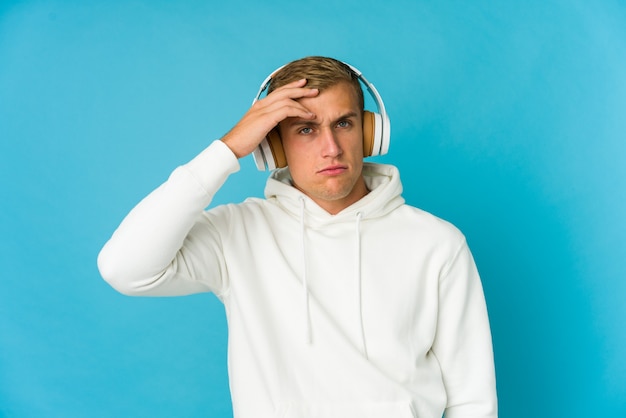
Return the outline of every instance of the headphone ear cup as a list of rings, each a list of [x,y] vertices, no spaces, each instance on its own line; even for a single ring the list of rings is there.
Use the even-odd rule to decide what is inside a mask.
[[[381,155],[381,148],[383,140],[382,123],[382,118],[380,114],[368,111],[364,111],[363,118],[363,151],[364,157]]]
[[[374,142],[375,124],[375,118],[373,113],[369,111],[364,111],[363,116],[363,156],[368,157],[372,155]]]
[[[287,166],[287,162],[282,143],[280,136],[276,127],[268,133],[267,138],[266,138],[271,150],[271,154],[274,160],[275,164],[275,168],[282,168]]]

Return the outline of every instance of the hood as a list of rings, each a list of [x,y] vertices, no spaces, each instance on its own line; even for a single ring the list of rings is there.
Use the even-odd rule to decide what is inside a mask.
[[[375,163],[364,163],[362,172],[367,186],[370,192],[364,197],[335,215],[330,214],[319,206],[311,199],[292,185],[292,180],[288,167],[276,170],[272,173],[267,182],[265,190],[265,196],[268,200],[275,199],[283,208],[294,216],[299,218],[301,214],[302,199],[304,199],[307,227],[318,227],[338,222],[354,222],[354,218],[357,213],[361,214],[362,219],[370,219],[385,215],[403,204],[402,187],[398,170],[395,166]]]

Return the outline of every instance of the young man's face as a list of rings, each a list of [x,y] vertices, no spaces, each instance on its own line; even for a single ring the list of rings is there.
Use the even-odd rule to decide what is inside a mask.
[[[354,88],[349,83],[340,83],[322,91],[315,97],[298,99],[300,103],[317,116],[314,120],[306,120],[295,118],[289,118],[280,123],[280,132],[287,162],[295,186],[328,212],[335,214],[360,199],[368,193],[362,174],[363,154],[362,110],[359,106]]]

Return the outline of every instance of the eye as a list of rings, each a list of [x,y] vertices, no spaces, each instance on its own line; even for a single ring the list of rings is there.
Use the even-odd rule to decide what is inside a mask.
[[[303,127],[297,132],[300,134],[307,135],[312,133],[312,128],[308,127]]]
[[[346,128],[351,126],[351,122],[347,120],[342,120],[337,123],[337,127],[342,128]]]

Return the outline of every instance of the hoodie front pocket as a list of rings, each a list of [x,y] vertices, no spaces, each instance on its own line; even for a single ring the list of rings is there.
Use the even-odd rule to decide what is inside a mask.
[[[283,418],[418,418],[414,413],[410,403],[406,402],[375,402],[353,403],[300,403],[290,402],[284,404],[280,407],[278,417]]]

